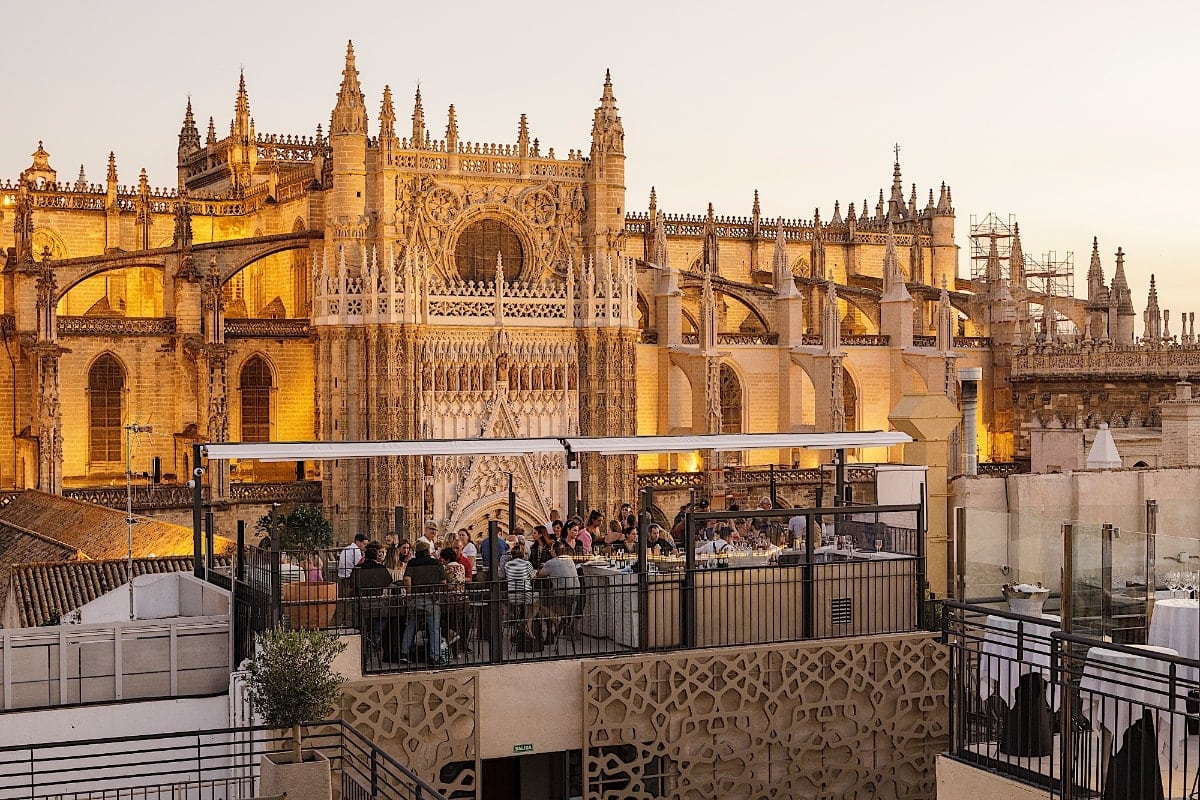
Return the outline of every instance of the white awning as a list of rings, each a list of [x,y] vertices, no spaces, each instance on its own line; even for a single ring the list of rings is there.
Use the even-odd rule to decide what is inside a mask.
[[[912,441],[908,435],[900,432],[849,432],[841,433],[720,434],[698,435],[574,438],[564,440],[575,453],[589,452],[607,454],[625,454],[687,452],[706,449],[720,451],[796,448],[831,450],[872,447],[887,447]]]
[[[234,442],[202,444],[202,453],[212,460],[253,459],[268,461],[309,461],[415,455],[432,456],[528,454],[538,452],[565,452],[568,448],[575,453],[628,454],[682,452],[708,449],[722,451],[791,448],[822,449],[828,450],[893,446],[913,441],[904,432],[870,432],[742,434],[659,436],[427,440],[337,442]]]

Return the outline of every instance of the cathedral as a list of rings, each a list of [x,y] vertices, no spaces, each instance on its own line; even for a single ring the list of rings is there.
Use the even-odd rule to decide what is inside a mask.
[[[104,181],[61,179],[40,142],[28,170],[0,184],[4,358],[0,363],[0,485],[56,492],[110,484],[130,469],[180,484],[192,473],[191,444],[204,441],[277,441],[864,430],[887,429],[889,412],[905,393],[934,392],[957,400],[960,368],[983,369],[977,450],[985,463],[1028,460],[1029,429],[1051,422],[1082,424],[1131,412],[1095,407],[1094,418],[1039,390],[1037,366],[1060,356],[1101,376],[1112,353],[1191,346],[1195,331],[1174,342],[1157,317],[1136,342],[1121,255],[1110,287],[1095,254],[1087,301],[1047,297],[1023,281],[1019,236],[976,277],[961,277],[950,186],[905,189],[899,159],[874,203],[835,200],[829,213],[797,218],[765,213],[756,193],[748,215],[664,212],[652,190],[645,208],[631,209],[625,186],[625,134],[612,79],[605,75],[586,148],[555,151],[537,140],[525,115],[514,115],[515,140],[485,144],[462,136],[453,104],[435,122],[416,91],[409,122],[399,122],[389,87],[368,108],[350,44],[330,117],[306,133],[267,133],[257,129],[244,76],[238,86],[227,131],[211,116],[203,133],[189,101],[179,135],[176,185],[154,188],[143,170],[134,183],[121,183],[117,157],[110,153]],[[236,463],[214,467],[207,478],[214,502],[247,485],[314,480],[342,538],[359,527],[382,529],[399,505],[453,528],[475,525],[505,506],[511,475],[523,520],[541,520],[565,502],[566,464],[560,457],[530,456],[348,460],[321,464]],[[602,508],[633,498],[638,473],[714,471],[759,463],[814,466],[820,454],[786,452],[589,457],[582,465],[584,503]],[[884,462],[899,453],[862,451],[854,459]]]

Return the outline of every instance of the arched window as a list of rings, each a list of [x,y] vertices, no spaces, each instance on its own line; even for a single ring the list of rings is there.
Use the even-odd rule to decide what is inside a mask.
[[[272,378],[268,365],[262,358],[255,356],[244,365],[241,371],[239,386],[241,398],[241,440],[245,442],[263,442],[270,441],[270,410]]]
[[[103,355],[93,363],[88,375],[89,439],[89,462],[120,462],[122,458],[122,408],[125,373],[119,362],[112,355]]]
[[[858,403],[858,395],[856,386],[849,372],[843,366],[842,370],[843,384],[843,405],[845,417],[845,431],[857,431],[859,423],[857,415]]]
[[[513,281],[520,275],[523,265],[523,248],[519,236],[508,226],[502,222],[488,219],[474,223],[459,236],[455,251],[456,266],[460,277],[465,281],[494,282],[498,253],[502,259],[505,281]]]
[[[733,369],[727,364],[722,364],[720,368],[721,434],[737,434],[742,433],[742,417],[743,411],[742,388],[738,377]]]

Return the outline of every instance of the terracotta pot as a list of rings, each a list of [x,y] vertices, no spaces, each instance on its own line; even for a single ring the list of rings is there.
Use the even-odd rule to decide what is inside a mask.
[[[317,750],[302,750],[303,761],[299,763],[294,762],[291,750],[286,752],[264,753],[260,762],[259,797],[275,797],[286,794],[288,800],[329,800],[332,795],[331,765],[328,759]]]
[[[289,618],[294,628],[313,630],[328,628],[336,611],[337,605],[337,584],[330,582],[294,582],[282,585],[281,598],[284,612]]]

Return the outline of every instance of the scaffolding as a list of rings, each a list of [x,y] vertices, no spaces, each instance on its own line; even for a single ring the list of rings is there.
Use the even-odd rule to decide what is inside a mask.
[[[982,217],[970,215],[970,251],[972,280],[983,282],[988,280],[988,263],[994,246],[998,257],[999,279],[1009,282],[1015,299],[1025,305],[1024,315],[1033,325],[1035,330],[1045,331],[1045,318],[1049,309],[1055,335],[1067,335],[1075,332],[1074,324],[1057,307],[1059,298],[1064,298],[1062,309],[1074,298],[1074,253],[1068,250],[1061,259],[1055,251],[1044,252],[1041,258],[1035,258],[1023,251],[1021,259],[1022,265],[1017,280],[1013,282],[1011,259],[1013,241],[1016,235],[1017,222],[1014,215],[1001,216],[995,213],[989,213]]]
[[[981,218],[973,214],[970,218],[970,242],[971,278],[975,281],[983,281],[987,279],[988,262],[993,242],[999,255],[1000,277],[1006,280],[1011,278],[1010,258],[1012,240],[1016,223],[1014,215],[1009,214],[1006,220],[993,212]]]

